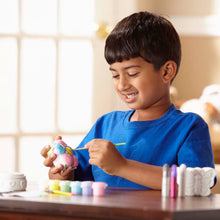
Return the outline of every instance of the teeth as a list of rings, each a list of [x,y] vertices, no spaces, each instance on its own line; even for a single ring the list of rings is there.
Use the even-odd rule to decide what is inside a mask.
[[[126,97],[130,99],[131,98],[132,98],[137,94],[129,94],[131,95],[126,95]]]

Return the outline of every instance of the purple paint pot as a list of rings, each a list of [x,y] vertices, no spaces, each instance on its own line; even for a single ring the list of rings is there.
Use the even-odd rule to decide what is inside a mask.
[[[93,192],[92,186],[93,182],[91,181],[83,181],[82,183],[81,181],[82,195],[88,196],[92,196]]]

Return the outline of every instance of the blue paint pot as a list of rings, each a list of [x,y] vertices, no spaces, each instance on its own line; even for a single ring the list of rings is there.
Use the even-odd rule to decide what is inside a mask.
[[[82,194],[81,183],[80,181],[71,181],[70,185],[71,189],[71,193],[78,194],[76,195],[81,195]]]

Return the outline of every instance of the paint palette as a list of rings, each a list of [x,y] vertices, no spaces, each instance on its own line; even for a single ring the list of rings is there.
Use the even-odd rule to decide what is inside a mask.
[[[48,188],[50,192],[57,194],[64,195],[68,192],[73,195],[92,196],[104,196],[105,194],[105,190],[107,186],[108,185],[104,182],[84,181],[63,181],[55,180],[51,180],[50,179]]]

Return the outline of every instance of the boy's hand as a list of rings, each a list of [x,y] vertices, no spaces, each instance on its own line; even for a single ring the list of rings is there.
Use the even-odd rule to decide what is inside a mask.
[[[113,175],[117,175],[117,173],[120,168],[121,167],[125,165],[126,161],[126,160],[118,151],[115,147],[114,144],[107,140],[101,139],[94,139],[85,145],[85,148],[88,148],[89,154],[90,157],[89,162],[91,165],[95,165],[102,169],[102,170],[108,174]]]
[[[56,154],[52,153],[48,156],[47,153],[50,149],[51,147],[50,145],[46,145],[41,151],[41,155],[45,158],[44,163],[44,164],[46,167],[50,167],[49,174],[49,179],[67,180],[73,180],[73,176],[74,172],[72,167],[69,167],[63,171],[63,165],[61,164],[57,165],[59,166],[54,166],[53,162],[56,158]],[[58,140],[63,138],[60,136],[58,136],[53,140]]]

